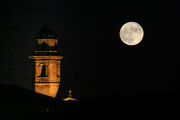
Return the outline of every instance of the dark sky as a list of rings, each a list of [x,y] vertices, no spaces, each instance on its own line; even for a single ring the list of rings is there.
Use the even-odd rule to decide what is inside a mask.
[[[83,0],[75,0],[63,2],[59,0],[43,1],[34,0],[10,1],[5,0],[0,3],[0,46],[1,62],[0,67],[1,71],[0,76],[0,83],[5,84],[9,83],[18,85],[32,90],[32,81],[33,77],[32,72],[33,61],[29,57],[32,53],[35,42],[36,33],[41,29],[44,23],[48,23],[51,28],[56,34],[58,38],[58,50],[61,51],[64,57],[61,63],[61,78],[60,93],[62,98],[67,97],[69,88],[73,91],[72,96],[79,98],[93,98],[102,95],[111,95],[118,94],[122,96],[131,96],[139,93],[148,91],[159,92],[164,92],[174,90],[180,90],[179,71],[179,32],[180,10],[179,6],[180,2],[176,0],[169,1],[167,2],[163,0],[159,1],[131,0],[125,0],[116,2],[110,1],[92,1],[86,2]],[[130,46],[126,45],[120,40],[119,31],[122,25],[131,21],[139,23],[143,27],[144,33],[144,37],[141,43],[135,46]]]

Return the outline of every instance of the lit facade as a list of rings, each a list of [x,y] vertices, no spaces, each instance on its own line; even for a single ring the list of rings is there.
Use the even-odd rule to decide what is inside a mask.
[[[37,33],[36,38],[36,45],[35,50],[33,54],[34,55],[29,57],[34,60],[34,86],[35,92],[43,94],[48,96],[55,97],[58,91],[60,84],[60,68],[62,56],[60,56],[60,52],[58,52],[56,47],[57,45],[58,40],[55,34],[49,27],[47,24],[44,24],[43,28]]]

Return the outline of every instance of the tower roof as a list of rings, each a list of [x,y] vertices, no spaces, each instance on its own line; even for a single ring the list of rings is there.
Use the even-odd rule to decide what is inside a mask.
[[[36,35],[36,39],[57,39],[56,34],[55,35],[54,31],[52,31],[50,27],[49,27],[47,23],[45,23],[43,27],[41,29]]]

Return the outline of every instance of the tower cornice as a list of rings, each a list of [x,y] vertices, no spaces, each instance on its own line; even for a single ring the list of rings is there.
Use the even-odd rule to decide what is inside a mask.
[[[50,59],[48,60],[54,59],[52,60],[56,59],[54,60],[60,60],[64,57],[62,56],[29,56],[29,58],[34,59],[38,60],[37,59],[43,60],[41,59]]]
[[[58,85],[61,83],[59,82],[50,82],[44,83],[40,82],[42,83],[38,82],[40,83],[36,82],[38,83],[34,83],[34,85],[45,85],[49,84]]]

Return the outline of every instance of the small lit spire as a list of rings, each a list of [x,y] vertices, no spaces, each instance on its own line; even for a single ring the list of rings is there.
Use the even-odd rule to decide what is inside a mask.
[[[72,100],[77,101],[77,99],[72,98],[72,93],[71,95],[72,91],[71,90],[67,91],[69,92],[69,96],[68,94],[69,97],[62,100],[67,101]]]
[[[70,89],[69,91],[69,95],[67,96],[72,97],[72,94],[71,96],[72,91]]]

